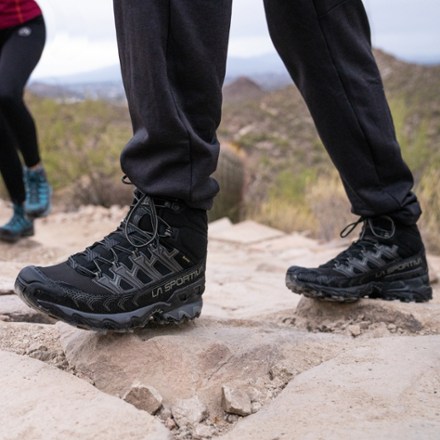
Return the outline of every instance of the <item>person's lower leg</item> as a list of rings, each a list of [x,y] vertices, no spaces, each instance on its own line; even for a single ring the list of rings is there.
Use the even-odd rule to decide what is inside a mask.
[[[306,102],[325,146],[340,174],[355,214],[359,215],[364,226],[360,238],[338,256],[317,268],[292,267],[287,271],[286,284],[293,291],[314,298],[338,301],[352,301],[365,297],[411,301],[428,301],[432,296],[423,243],[416,224],[421,212],[417,199],[412,192],[413,178],[401,155],[378,69],[371,51],[368,20],[361,0],[335,2],[331,0],[264,0],[269,26],[274,43]]]
[[[31,33],[25,39],[15,31],[4,41],[1,48],[0,65],[0,108],[22,154],[24,162],[27,167],[32,167],[40,162],[39,146],[36,127],[33,119],[23,100],[24,89],[32,72],[40,59],[44,47],[46,35],[44,20],[40,17],[28,23]]]
[[[26,197],[23,176],[23,171],[15,140],[7,124],[2,112],[0,110],[0,172],[11,201],[16,204],[20,205],[24,203]]]
[[[220,119],[221,89],[225,67],[227,32],[229,25],[230,1],[181,0],[177,1],[134,1],[116,0],[114,4],[122,69],[134,133],[121,158],[123,170],[136,187],[134,201],[127,216],[116,230],[103,239],[58,265],[50,267],[27,267],[20,272],[16,282],[16,291],[29,305],[52,316],[82,328],[127,330],[147,325],[150,321],[179,322],[199,316],[205,283],[205,266],[207,251],[207,213],[218,186],[210,177],[216,166],[219,145],[214,134]]]
[[[213,198],[218,191],[218,184],[210,177],[216,167],[219,149],[216,133],[221,114],[221,92],[225,71],[227,46],[231,9],[231,0],[220,0],[216,1],[196,0],[165,1],[159,0],[147,1],[138,0],[127,3],[123,0],[114,0],[119,51],[123,78],[133,125],[134,135],[122,153],[121,160],[122,169],[136,186],[146,193],[155,196],[178,198],[193,207],[207,209],[211,207]]]
[[[275,45],[307,104],[322,140],[340,174],[355,214],[368,217],[386,214],[405,224],[415,224],[420,214],[420,208],[416,198],[411,191],[413,180],[411,173],[402,159],[379,72],[371,50],[368,20],[361,0],[353,0],[337,2],[326,0],[264,0],[270,32]]]

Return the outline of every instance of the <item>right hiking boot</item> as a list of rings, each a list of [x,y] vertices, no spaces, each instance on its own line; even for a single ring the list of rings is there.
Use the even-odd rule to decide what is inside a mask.
[[[93,244],[82,252],[72,255],[66,262],[50,267],[29,266],[21,270],[15,284],[16,292],[30,306],[52,317],[83,329],[124,331],[147,326],[150,322],[167,323],[179,323],[199,316],[202,308],[202,296],[205,286],[205,269],[207,249],[207,218],[206,211],[191,208],[177,200],[154,199],[136,190],[134,201],[126,217],[118,228],[102,240]]]
[[[28,237],[34,235],[34,228],[32,219],[29,219],[25,213],[23,205],[14,203],[13,206],[13,215],[9,221],[4,225],[0,227],[0,240],[5,242],[14,243],[23,238]]]
[[[397,224],[389,217],[378,217],[376,218],[361,218],[356,222],[344,229],[340,236],[347,236],[359,223],[363,223],[363,228],[358,240],[354,241],[348,248],[326,263],[316,268],[307,268],[299,266],[293,266],[288,269],[286,276],[286,284],[289,289],[298,294],[302,294],[307,297],[326,301],[343,302],[353,302],[365,297],[373,299],[392,300],[399,300],[403,302],[425,302],[432,299],[432,289],[429,282],[428,268],[423,244],[420,234],[416,225],[409,225]]]
[[[51,199],[52,189],[48,182],[44,168],[40,167],[41,168],[34,169],[24,168],[24,181],[26,193],[26,198],[24,206],[27,215],[32,218],[44,217],[48,215],[51,209]]]

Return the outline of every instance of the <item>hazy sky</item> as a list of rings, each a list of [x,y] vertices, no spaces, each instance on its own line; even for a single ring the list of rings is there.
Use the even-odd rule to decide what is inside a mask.
[[[33,78],[51,77],[90,70],[114,64],[118,62],[111,0],[38,0],[45,14],[48,31],[48,40],[43,57],[34,73]],[[373,44],[401,58],[411,61],[440,61],[440,0],[364,0],[370,19],[373,36]],[[268,36],[264,15],[262,0],[234,0],[234,5],[230,43],[230,55],[244,57],[275,52]]]

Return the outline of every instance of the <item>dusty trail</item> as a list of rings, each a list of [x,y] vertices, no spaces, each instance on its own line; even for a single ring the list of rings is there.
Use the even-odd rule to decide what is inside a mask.
[[[11,291],[18,269],[27,264],[52,264],[85,247],[114,229],[124,214],[124,209],[85,207],[74,213],[59,212],[36,222],[36,235],[15,245],[0,244],[0,385],[4,398],[0,406],[0,439],[90,438],[107,440],[124,436],[134,439],[244,439],[363,438],[394,439],[437,438],[440,430],[440,292],[436,283],[433,301],[428,304],[407,304],[369,300],[342,306],[315,302],[291,293],[284,285],[285,269],[292,264],[316,265],[335,255],[347,242],[320,243],[298,234],[286,234],[249,221],[234,226],[226,219],[211,224],[205,303],[202,318],[181,327],[155,327],[124,335],[102,335],[75,329],[49,320],[24,306]],[[108,430],[92,423],[106,412],[122,416],[108,418]],[[429,256],[433,279],[440,273],[440,257]],[[0,221],[6,220],[7,209],[0,204]],[[120,422],[125,417],[132,425],[131,431]],[[88,414],[80,409],[87,404]]]

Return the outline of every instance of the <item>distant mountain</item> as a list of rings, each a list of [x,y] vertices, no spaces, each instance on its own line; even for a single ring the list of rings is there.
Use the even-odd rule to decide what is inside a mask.
[[[245,76],[253,79],[264,88],[271,88],[286,85],[289,81],[289,77],[285,68],[278,56],[274,54],[248,58],[229,57],[227,63],[226,83],[227,83],[238,77]],[[64,76],[42,78],[37,82],[59,86],[86,84],[90,85],[98,83],[121,83],[122,79],[119,65],[114,65],[103,68],[86,72]]]
[[[44,82],[37,81],[33,81],[30,85],[29,89],[34,95],[53,99],[66,100],[75,101],[82,100],[86,97],[84,95],[74,90],[71,90],[68,86],[55,83],[52,84]]]
[[[124,94],[119,64],[111,66],[87,72],[65,76],[46,78],[31,82],[31,90],[38,82],[38,89],[37,94],[44,95],[45,85],[56,87],[48,90],[48,96],[52,97],[57,94],[57,89],[60,93],[59,97],[65,97],[70,92],[74,93],[72,98],[84,97],[95,99],[124,100]],[[228,57],[225,85],[233,83],[237,78],[246,77],[264,90],[276,90],[288,85],[292,82],[282,62],[276,53],[247,58]],[[389,72],[390,68],[403,68],[416,65],[403,62],[380,51],[376,51],[379,63],[385,65],[382,74],[386,77]],[[421,70],[426,66],[418,65]],[[382,62],[385,57],[386,61]]]
[[[264,96],[265,92],[257,83],[250,79],[246,77],[239,77],[225,86],[223,90],[223,97],[225,101],[230,102],[235,102],[245,100],[254,99],[258,99]]]
[[[238,77],[248,77],[252,79],[264,88],[267,88],[267,84],[282,82],[284,86],[290,82],[288,73],[279,56],[275,53],[246,58],[240,57],[228,57],[227,63],[226,80],[226,84]],[[119,64],[110,66],[86,72],[64,76],[50,77],[39,79],[38,82],[61,85],[72,84],[83,84],[121,82],[121,74]],[[432,65],[439,64],[440,60],[436,58],[419,59],[420,64]],[[414,64],[407,61],[405,63]]]
[[[103,83],[122,82],[121,74],[119,65],[114,65],[86,72],[69,75],[43,78],[38,81],[44,83],[61,85],[80,84]]]
[[[287,73],[285,68],[281,60],[277,54],[273,53],[260,56],[245,58],[233,57],[229,57],[227,63],[227,77],[248,76],[271,73]]]

